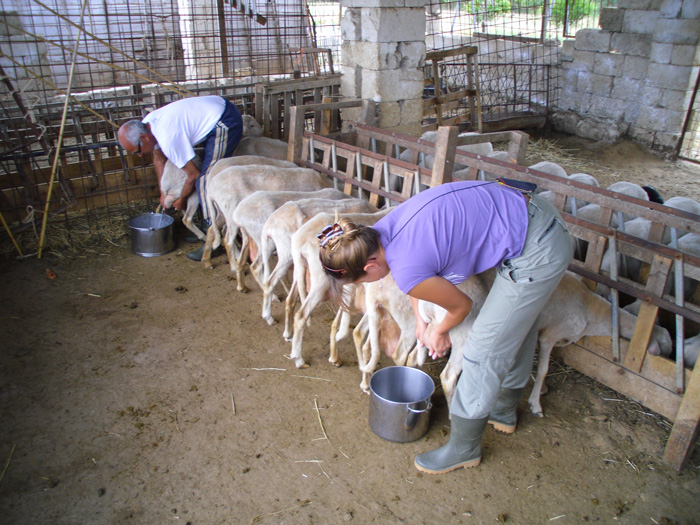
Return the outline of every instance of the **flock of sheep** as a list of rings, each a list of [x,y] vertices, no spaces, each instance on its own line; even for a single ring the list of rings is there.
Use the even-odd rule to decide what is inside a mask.
[[[278,283],[286,287],[284,338],[292,343],[291,356],[297,368],[306,367],[302,351],[305,326],[315,308],[326,299],[330,283],[320,264],[317,234],[339,214],[361,224],[372,225],[391,210],[378,209],[366,200],[352,197],[336,189],[329,177],[286,161],[287,146],[285,142],[261,137],[261,129],[248,116],[245,136],[232,157],[217,161],[208,173],[206,203],[212,222],[206,234],[197,228],[193,221],[199,202],[196,192],[188,201],[182,222],[201,239],[206,241],[202,264],[211,269],[211,252],[222,244],[226,250],[231,270],[236,275],[238,291],[246,291],[245,270],[250,259],[250,274],[263,291],[262,316],[270,326],[275,323],[271,309]],[[389,275],[380,282],[345,287],[361,319],[352,332],[362,376],[361,389],[369,392],[369,378],[377,367],[382,349],[397,365],[420,366],[426,361],[427,349],[416,343],[414,314],[408,296],[401,293]],[[539,417],[543,414],[540,398],[552,348],[579,340],[583,336],[612,336],[611,303],[584,285],[578,276],[568,271],[540,317],[538,338],[539,360],[536,379],[529,401],[530,410]],[[474,301],[473,309],[465,321],[450,333],[454,347],[459,349],[490,288],[495,272],[491,270],[470,278],[459,286]],[[160,183],[166,208],[179,196],[187,176],[168,161]],[[329,361],[338,367],[342,364],[337,353],[337,342],[350,334],[351,314],[339,309],[331,328]],[[453,352],[440,376],[448,403],[461,370],[460,352]],[[614,218],[614,227],[642,238],[649,233],[650,221],[621,215]],[[669,356],[672,351],[672,340],[666,329],[656,325],[647,352]],[[598,182],[588,174],[567,174],[563,168],[551,162],[542,162],[530,168],[597,186]],[[682,250],[700,256],[699,235],[691,233],[666,241]],[[568,213],[594,221],[596,206],[570,198],[565,206]],[[647,200],[659,197],[633,183],[614,183],[609,189]],[[630,339],[636,322],[634,305],[620,311],[620,335]],[[666,200],[666,205],[700,215],[700,203],[681,197]],[[429,303],[421,303],[421,313],[433,325],[440,322],[445,311]],[[505,153],[494,151],[490,142],[463,147],[466,151],[499,158]],[[686,341],[686,364],[693,367],[700,345],[697,336]],[[418,160],[428,169],[433,161],[428,155]],[[293,267],[291,285],[284,281]],[[488,181],[492,176],[482,172],[479,177]],[[455,178],[460,178],[460,166],[455,166]],[[544,198],[555,198],[551,192],[542,192]]]

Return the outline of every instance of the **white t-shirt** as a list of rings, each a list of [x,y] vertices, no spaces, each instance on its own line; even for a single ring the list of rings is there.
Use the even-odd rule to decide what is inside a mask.
[[[195,157],[194,147],[206,137],[220,119],[225,109],[225,100],[218,96],[202,96],[182,99],[168,104],[150,113],[141,121],[145,124],[150,124],[150,129],[164,155],[179,168],[183,168],[185,164]]]

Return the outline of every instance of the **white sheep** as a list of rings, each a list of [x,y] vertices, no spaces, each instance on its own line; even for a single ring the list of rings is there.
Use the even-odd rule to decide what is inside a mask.
[[[181,194],[188,175],[168,160],[165,165],[163,175],[161,176],[160,187],[161,192],[164,196],[164,208],[168,210]],[[297,167],[294,163],[260,156],[247,155],[236,157],[229,157],[220,159],[211,165],[206,175],[207,181],[211,181],[218,173],[231,166],[256,165],[265,165],[283,167]],[[196,212],[200,205],[198,192],[196,188],[187,200],[187,206],[183,216],[183,224],[201,240],[205,240],[206,236],[195,224],[193,220]],[[199,157],[194,158],[195,165],[199,168],[200,164]]]
[[[283,160],[287,159],[288,144],[283,141],[266,137],[244,137],[239,143],[233,154],[234,156],[249,155],[256,155]]]
[[[185,183],[187,179],[187,175],[185,171],[176,167],[170,160],[167,160],[160,181],[160,190],[164,197],[163,206],[165,209],[169,209],[182,193]],[[199,194],[196,189],[188,196],[186,208],[183,215],[183,224],[201,240],[205,240],[205,235],[194,223],[194,217],[196,212],[199,207]],[[195,156],[195,163],[199,168],[199,160]]]
[[[538,342],[539,352],[537,374],[529,399],[529,405],[532,413],[538,416],[543,416],[540,400],[540,396],[548,368],[551,351],[555,346],[566,346],[586,336],[612,336],[611,304],[600,296],[592,292],[572,273],[566,272],[538,318]],[[454,348],[459,349],[463,347],[474,319],[485,299],[477,291],[487,289],[493,279],[494,269],[477,276],[473,276],[458,287],[468,293],[474,304],[472,311],[462,324],[449,332]],[[453,352],[450,356],[448,363],[441,375],[442,384],[446,397],[450,403],[461,370],[462,358],[460,352]],[[672,343],[668,331],[655,325],[648,349],[649,353],[670,351]],[[439,323],[446,313],[443,309],[435,305],[420,301],[420,311],[428,323]],[[632,338],[636,317],[621,309],[619,315],[621,337]],[[474,277],[484,280],[480,287],[469,281]]]
[[[208,209],[212,211],[211,226],[207,232],[202,261],[206,268],[211,268],[211,251],[221,244],[221,230],[225,225],[226,231],[223,243],[226,249],[232,268],[235,272],[235,261],[238,255],[234,242],[239,231],[232,219],[233,212],[242,199],[256,191],[265,190],[279,190],[312,191],[330,187],[331,183],[328,178],[311,169],[299,168],[280,168],[269,166],[250,165],[252,166],[233,166],[222,171],[209,183],[206,195]]]
[[[456,148],[462,151],[479,155],[488,156],[493,153],[493,147],[491,142],[485,141],[472,144],[460,145]],[[429,169],[433,169],[434,159],[434,155],[419,153],[417,163],[420,166]],[[419,140],[426,142],[430,142],[434,143],[437,139],[437,131],[427,131],[422,134]],[[406,149],[399,155],[399,159],[410,163],[413,155],[412,150]],[[460,138],[471,136],[480,135],[479,133],[473,132],[466,132],[458,135],[458,144]],[[459,171],[468,167],[457,163],[455,163],[454,170]]]
[[[340,213],[372,213],[378,210],[366,200],[354,198],[344,194],[346,198],[332,201],[327,199],[307,198],[286,203],[270,215],[264,223],[260,239],[259,257],[263,264],[262,281],[263,296],[262,309],[262,316],[270,326],[276,323],[271,312],[271,306],[274,296],[274,289],[292,267],[293,259],[291,243],[292,235],[305,223],[319,213],[336,210]],[[291,323],[287,323],[285,330],[285,338],[291,338]],[[271,269],[270,263],[272,255],[276,250],[277,255],[275,268]]]
[[[312,312],[322,301],[330,286],[330,278],[322,268],[319,256],[319,247],[317,235],[326,225],[336,222],[335,215],[322,213],[307,222],[292,235],[292,249],[294,264],[294,276],[291,288],[286,303],[286,317],[290,319],[295,308],[297,298],[301,300],[301,305],[299,309],[294,315],[291,358],[298,369],[307,367],[302,356],[302,345],[305,326]],[[357,224],[371,225],[388,213],[389,208],[372,214],[343,214],[342,217],[346,217]],[[307,274],[309,279],[309,289],[307,295],[305,286]]]
[[[230,157],[222,158],[212,165],[207,174],[208,182],[219,173],[225,169],[234,166],[257,165],[263,165],[284,168],[294,168],[298,167],[295,163],[285,160],[267,157],[260,155],[242,155]]]
[[[333,188],[326,188],[315,191],[257,191],[244,198],[235,209],[231,218],[241,237],[241,246],[238,260],[230,262],[237,278],[237,289],[242,292],[248,292],[245,282],[244,271],[249,253],[251,258],[250,271],[257,283],[262,287],[262,278],[259,270],[262,259],[259,251],[263,229],[267,219],[279,208],[290,201],[312,198],[330,201],[349,198],[347,194]]]
[[[578,217],[578,209],[585,207],[588,203],[583,200],[570,197],[567,196],[565,203],[564,211]],[[592,186],[599,187],[598,181],[591,175],[583,173],[576,173],[565,177],[568,179]],[[553,205],[555,204],[556,193],[550,190],[546,190],[539,193],[540,196],[545,199]],[[551,169],[555,175],[559,173],[557,169]]]
[[[255,118],[249,115],[242,115],[243,127],[242,136],[257,137],[262,136],[263,132],[262,126],[259,124]]]

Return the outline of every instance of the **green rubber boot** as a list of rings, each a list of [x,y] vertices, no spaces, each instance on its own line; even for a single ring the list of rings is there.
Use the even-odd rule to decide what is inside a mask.
[[[205,243],[202,243],[199,249],[189,252],[187,255],[188,258],[194,261],[201,261],[203,254]]]
[[[192,243],[200,242],[201,240],[195,233],[191,232],[185,236],[184,239],[185,242]],[[210,225],[209,223],[203,220],[200,225],[200,229],[205,235]]]
[[[488,423],[493,425],[496,430],[507,434],[511,434],[515,432],[517,424],[517,406],[525,388],[511,389],[501,387],[498,396],[496,403],[488,418]]]
[[[466,419],[452,414],[450,436],[447,444],[437,449],[416,456],[414,463],[417,469],[428,474],[439,474],[446,473],[461,467],[470,468],[479,465],[481,458],[481,440],[486,427],[488,418],[474,419]]]

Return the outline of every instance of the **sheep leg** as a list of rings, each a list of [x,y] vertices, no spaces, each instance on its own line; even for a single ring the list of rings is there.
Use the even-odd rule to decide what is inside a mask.
[[[456,388],[457,383],[462,371],[462,357],[461,352],[455,351],[451,351],[447,364],[440,375],[441,383],[446,400],[449,408]]]
[[[330,352],[329,361],[333,366],[340,367],[344,363],[338,358],[337,343],[347,335],[350,322],[350,316],[346,311],[341,308],[339,308],[331,326],[330,341]]]
[[[187,206],[182,219],[183,223],[186,227],[189,230],[197,236],[200,240],[205,241],[207,236],[194,224],[194,217],[199,206],[198,197],[195,202],[191,202],[188,198]]]
[[[362,371],[362,381],[360,387],[364,392],[369,394],[370,392],[369,382],[374,370],[368,372]],[[371,349],[371,342],[369,336],[362,345],[362,349],[363,359],[365,363],[370,359]]]
[[[554,345],[540,341],[540,345],[537,370],[536,376],[532,390],[528,399],[528,403],[531,411],[535,416],[540,417],[544,416],[540,401],[540,397],[542,393],[545,379],[548,369],[550,356]]]
[[[237,259],[230,259],[230,264],[232,272],[236,274],[237,284],[237,290],[243,293],[248,293],[249,291],[245,283],[245,275],[244,271],[246,264],[246,260],[250,250],[249,236],[242,231],[242,239],[241,248]]]
[[[213,269],[211,262],[211,256],[212,248],[215,242],[216,232],[217,229],[212,225],[207,231],[206,238],[201,261],[206,269]]]
[[[292,339],[292,350],[290,355],[297,368],[306,368],[309,366],[304,361],[302,354],[302,345],[305,327],[314,309],[322,302],[323,296],[328,288],[327,283],[323,282],[313,282],[311,289],[302,303],[299,309],[294,316],[294,331]],[[298,282],[297,289],[299,289]]]
[[[272,316],[271,311],[271,304],[275,297],[274,290],[277,284],[288,271],[292,263],[291,259],[287,260],[279,261],[277,265],[269,277],[264,280],[262,285],[263,295],[262,316],[271,327],[276,322]],[[288,301],[292,291],[288,291],[287,299]]]
[[[297,292],[298,286],[297,282],[293,281],[285,303],[285,328],[283,334],[284,339],[287,341],[291,341],[292,337],[292,321],[299,296]]]

